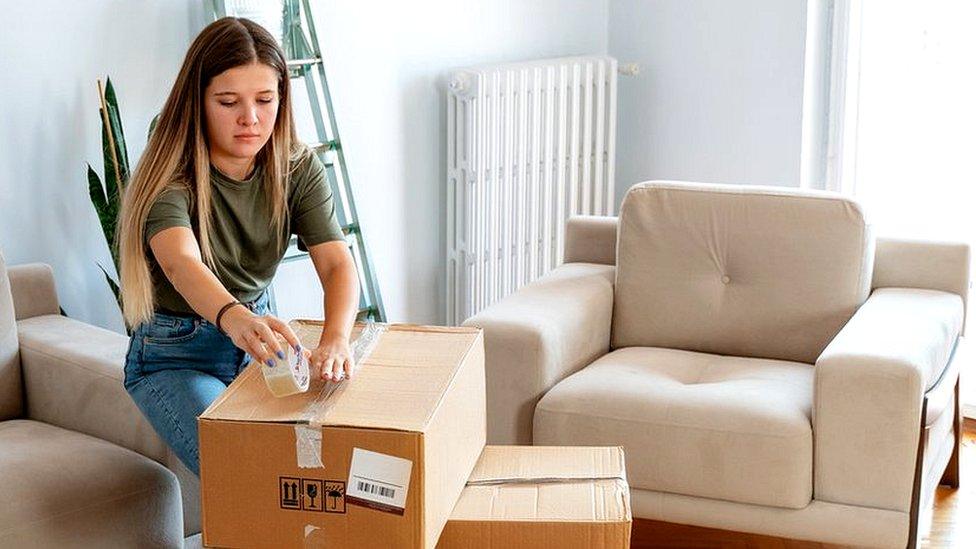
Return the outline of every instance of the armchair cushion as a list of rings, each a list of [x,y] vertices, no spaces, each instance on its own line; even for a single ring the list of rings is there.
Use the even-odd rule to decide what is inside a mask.
[[[179,488],[175,476],[162,466],[138,454],[93,437],[32,420],[8,420],[0,423],[0,484],[3,488],[3,503],[0,507],[0,547],[180,547],[183,539]]]
[[[813,377],[813,365],[785,361],[731,357],[670,349],[633,347],[614,351],[556,385],[539,403],[535,412],[534,445],[623,445],[627,454],[628,480],[632,488],[796,509],[806,507],[812,499],[813,436],[810,423]]]
[[[612,347],[642,346],[675,348],[735,356],[760,357],[812,363],[869,294],[873,261],[873,239],[856,202],[831,193],[760,187],[659,182],[634,185],[623,200],[619,222]]]

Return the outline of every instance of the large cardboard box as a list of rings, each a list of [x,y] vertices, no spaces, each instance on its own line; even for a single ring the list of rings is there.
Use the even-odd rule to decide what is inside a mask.
[[[433,547],[486,442],[486,415],[483,337],[480,329],[390,325],[352,380],[318,406],[310,408],[324,384],[315,381],[308,392],[281,398],[271,396],[258,364],[251,364],[199,418],[201,483],[204,545],[215,547]],[[316,348],[322,323],[293,320],[290,324],[308,348]],[[309,409],[317,414],[307,423]]]
[[[622,447],[566,447],[486,446],[440,538],[438,549],[510,549],[516,547],[528,547],[568,549],[629,548],[632,518]]]

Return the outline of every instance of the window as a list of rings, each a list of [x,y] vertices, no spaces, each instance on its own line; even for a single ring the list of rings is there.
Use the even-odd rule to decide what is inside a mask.
[[[878,235],[969,242],[976,251],[976,56],[976,33],[971,32],[976,16],[976,2],[965,0],[935,0],[924,2],[890,2],[878,0],[837,0],[826,24],[832,27],[831,86],[826,128],[825,187],[855,195],[865,206]],[[976,417],[976,383],[962,382],[967,416]],[[971,300],[967,323],[970,334],[976,333],[976,304]]]

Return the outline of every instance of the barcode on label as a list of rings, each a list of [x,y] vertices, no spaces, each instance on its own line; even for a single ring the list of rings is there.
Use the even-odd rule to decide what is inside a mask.
[[[362,481],[358,481],[358,490],[360,491],[390,499],[394,499],[396,491],[394,489]]]
[[[384,454],[354,447],[349,470],[347,500],[352,504],[395,514],[403,515],[406,507],[412,467],[412,461],[401,457]]]

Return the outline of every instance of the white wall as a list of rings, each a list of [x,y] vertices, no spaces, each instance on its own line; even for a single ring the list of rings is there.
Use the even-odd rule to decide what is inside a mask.
[[[326,59],[339,128],[366,238],[370,244],[390,320],[431,323],[443,321],[443,277],[446,133],[444,76],[450,69],[477,63],[606,52],[608,0],[506,0],[402,2],[344,0],[316,3],[313,8]],[[96,262],[112,263],[87,194],[85,161],[102,173],[96,80],[110,74],[118,94],[132,165],[144,149],[147,124],[163,103],[190,42],[205,24],[203,3],[195,0],[165,2],[106,0],[81,2],[43,1],[9,3],[0,22],[0,206],[0,246],[9,264],[42,261],[54,266],[62,306],[70,316],[121,331],[121,317]]]
[[[638,62],[642,70],[638,77],[621,77],[619,84],[616,181],[618,205],[629,185],[652,178],[797,186],[800,180],[806,0],[612,0],[609,7],[608,52],[622,63]]]
[[[145,145],[147,124],[162,104],[192,36],[202,27],[203,11],[196,2],[171,2],[116,0],[73,2],[39,0],[5,3],[0,21],[0,194],[0,247],[9,264],[39,261],[53,265],[63,309],[69,316],[121,331],[123,327],[118,308],[97,263],[113,268],[111,258],[87,192],[86,161],[98,172],[103,174],[96,80],[110,75],[118,95],[132,165]]]
[[[445,321],[444,278],[446,187],[446,78],[450,70],[478,63],[517,61],[548,57],[606,52],[607,0],[488,0],[401,2],[361,1],[329,2],[329,8],[316,11],[317,26],[326,61],[336,116],[365,234],[372,252],[389,319],[397,321],[440,323]]]

